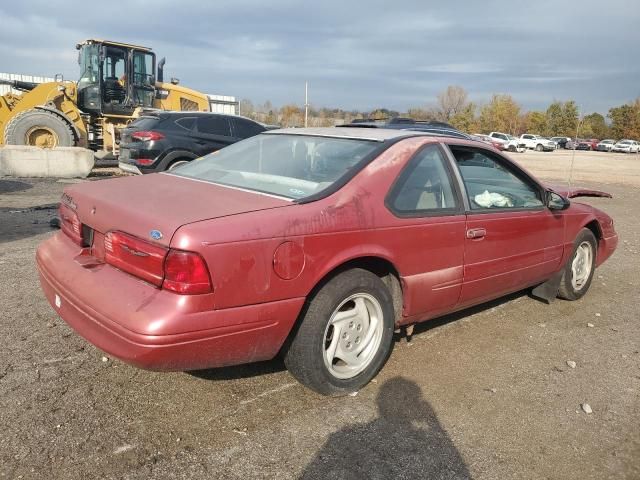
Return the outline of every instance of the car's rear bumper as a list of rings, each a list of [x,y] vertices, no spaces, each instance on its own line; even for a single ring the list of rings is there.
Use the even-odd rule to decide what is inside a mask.
[[[128,173],[137,174],[139,175],[143,173],[142,172],[135,164],[121,161],[119,161],[118,167],[123,171]]]
[[[152,370],[181,371],[217,367],[271,359],[277,354],[294,324],[305,298],[297,298],[220,310],[191,308],[198,305],[197,300],[158,289],[108,265],[95,268],[85,268],[73,260],[79,250],[60,232],[41,244],[36,255],[41,285],[47,299],[61,318],[87,340],[108,354],[138,367]]]
[[[138,174],[153,173],[164,170],[164,165],[162,165],[162,154],[156,150],[138,150],[129,146],[129,144],[120,145],[120,153],[118,159],[118,165],[121,170],[130,173]],[[145,163],[141,163],[143,158]]]

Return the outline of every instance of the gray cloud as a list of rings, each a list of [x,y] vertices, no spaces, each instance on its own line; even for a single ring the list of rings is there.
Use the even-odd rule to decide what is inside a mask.
[[[605,4],[592,0],[520,2],[491,0],[439,2],[327,1],[311,5],[290,0],[254,1],[129,1],[104,3],[70,0],[61,9],[51,9],[50,1],[34,0],[0,7],[4,25],[0,31],[0,71],[46,75],[62,72],[68,78],[78,77],[74,44],[86,38],[105,38],[151,46],[159,56],[166,56],[168,74],[179,77],[184,85],[211,93],[226,94],[261,102],[268,99],[277,104],[303,101],[303,81],[308,80],[314,105],[367,109],[383,106],[400,110],[433,102],[437,93],[450,84],[464,85],[475,102],[487,101],[493,93],[510,93],[527,108],[543,108],[554,99],[575,99],[584,112],[601,111],[640,96],[640,63],[634,50],[640,42],[640,8],[625,0],[613,0]]]

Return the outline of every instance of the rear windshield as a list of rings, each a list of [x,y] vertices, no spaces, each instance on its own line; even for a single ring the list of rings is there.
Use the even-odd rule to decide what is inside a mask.
[[[364,140],[332,138],[300,135],[262,134],[257,136],[244,140],[175,169],[171,173],[180,176],[266,193],[297,200],[322,192],[359,169],[363,160],[381,144],[377,142]]]
[[[141,129],[148,129],[152,128],[156,126],[160,120],[160,118],[152,116],[144,116],[146,117],[141,117],[137,119],[130,124],[130,127],[133,127]]]

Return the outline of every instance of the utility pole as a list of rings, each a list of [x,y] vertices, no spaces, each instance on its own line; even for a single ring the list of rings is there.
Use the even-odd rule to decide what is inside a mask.
[[[305,129],[308,125],[308,106],[309,108],[308,99],[308,82],[305,82],[305,116],[304,123]]]

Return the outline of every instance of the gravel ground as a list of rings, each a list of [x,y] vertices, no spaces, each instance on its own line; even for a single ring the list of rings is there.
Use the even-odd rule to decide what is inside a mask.
[[[0,268],[5,279],[0,286],[0,431],[0,478],[84,479],[89,478],[230,478],[471,478],[486,479],[525,478],[561,478],[565,479],[640,478],[640,327],[638,316],[640,273],[640,218],[636,204],[640,190],[640,157],[576,152],[572,182],[609,191],[614,199],[586,199],[614,216],[621,239],[618,251],[597,273],[588,296],[577,302],[558,301],[546,306],[523,293],[418,326],[412,344],[398,338],[389,362],[374,382],[351,398],[324,398],[304,389],[287,373],[280,361],[194,373],[156,373],[139,370],[109,358],[79,337],[58,318],[40,293],[34,261],[35,247],[51,233],[48,224],[65,183],[48,180],[0,179]],[[571,152],[513,154],[514,158],[545,179],[566,180]],[[587,403],[593,413],[582,410]]]

